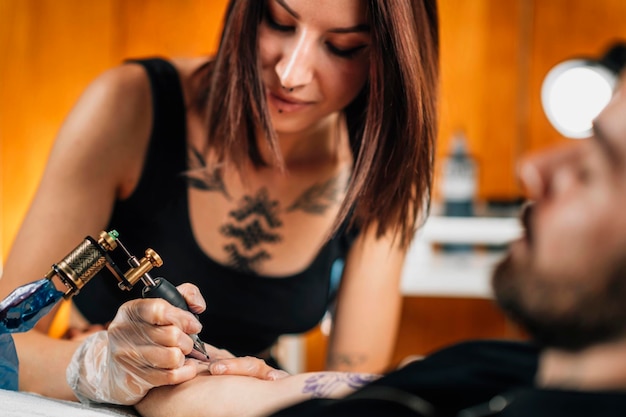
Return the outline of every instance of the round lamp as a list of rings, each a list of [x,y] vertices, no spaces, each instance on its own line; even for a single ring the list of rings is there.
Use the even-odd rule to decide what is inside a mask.
[[[610,100],[617,82],[619,73],[626,64],[626,43],[618,43],[611,47],[601,59],[582,58],[569,60],[559,64],[549,71],[542,85],[541,100],[544,111],[547,117],[556,130],[564,136],[571,138],[585,138],[592,135],[592,123],[595,118]]]

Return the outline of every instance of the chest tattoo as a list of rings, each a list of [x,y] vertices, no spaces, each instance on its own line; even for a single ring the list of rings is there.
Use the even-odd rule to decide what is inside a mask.
[[[220,227],[220,233],[231,240],[223,248],[228,254],[230,266],[240,271],[251,273],[257,272],[261,263],[272,258],[266,246],[282,241],[282,237],[278,230],[284,225],[279,214],[301,210],[312,215],[322,215],[334,204],[338,203],[343,190],[339,175],[321,184],[316,184],[308,188],[286,209],[281,209],[279,200],[271,199],[267,188],[261,188],[253,195],[246,195],[242,197],[235,209],[228,212],[228,222]]]
[[[254,197],[244,196],[239,209],[231,211],[228,215],[240,222],[245,220],[253,215],[263,217],[271,228],[282,226],[282,222],[278,219],[277,215],[279,203],[278,201],[270,201],[268,192],[266,188],[261,188]]]
[[[220,227],[219,232],[229,240],[223,247],[228,256],[228,262],[231,267],[243,272],[252,273],[258,270],[261,263],[272,258],[267,249],[268,245],[275,244],[283,239],[278,231],[283,225],[280,214],[299,210],[312,215],[324,215],[326,211],[334,205],[339,203],[346,186],[345,176],[341,173],[321,183],[314,184],[306,189],[285,209],[281,209],[279,200],[271,199],[267,187],[260,188],[254,195],[245,195],[238,202],[236,208],[228,212],[228,221]],[[189,188],[210,192],[218,192],[229,201],[233,200],[224,182],[222,170],[218,168],[209,169],[202,153],[190,146],[188,157],[189,170],[184,174]]]
[[[258,265],[261,261],[269,259],[270,255],[266,251],[262,250],[252,255],[247,256],[239,252],[238,247],[234,244],[229,244],[223,247],[229,256],[229,265],[239,271],[247,273],[254,273]]]
[[[288,212],[299,210],[313,214],[322,214],[330,207],[334,204],[338,203],[341,195],[344,190],[345,186],[340,179],[340,175],[332,178],[321,184],[315,184],[304,191],[296,201],[287,208]]]
[[[206,163],[202,155],[195,148],[191,147],[188,156],[188,163],[189,169],[184,175],[189,187],[204,191],[216,191],[225,196],[229,201],[232,199],[227,190],[223,178],[222,173],[220,169],[207,169]]]
[[[251,249],[263,242],[270,243],[274,243],[280,241],[281,237],[278,234],[265,231],[257,218],[249,224],[241,227],[231,224],[226,224],[220,229],[222,234],[226,236],[239,239],[247,251]]]
[[[220,228],[220,232],[226,237],[234,239],[239,244],[229,243],[223,249],[228,253],[230,265],[239,270],[250,273],[256,270],[260,262],[270,259],[270,254],[264,249],[257,249],[258,245],[276,243],[281,240],[281,235],[273,231],[283,225],[278,217],[279,207],[279,202],[275,200],[270,200],[267,188],[262,188],[253,196],[244,196],[240,202],[238,208],[229,212],[229,217],[231,221]]]

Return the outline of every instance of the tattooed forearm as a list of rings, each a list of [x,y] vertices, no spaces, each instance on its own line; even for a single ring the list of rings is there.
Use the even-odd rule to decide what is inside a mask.
[[[315,184],[304,191],[296,200],[296,201],[287,208],[287,212],[299,210],[312,214],[322,214],[330,207],[340,201],[340,197],[345,187],[345,181],[342,181],[342,176],[341,174],[321,184]]]
[[[349,369],[353,368],[362,364],[367,361],[367,356],[362,354],[348,354],[336,353],[329,356],[329,366],[334,369]]]
[[[348,390],[354,391],[374,380],[378,378],[378,375],[368,374],[349,373],[337,372],[322,372],[313,375],[305,380],[303,391],[304,394],[309,394],[314,398],[326,398],[331,397],[339,392],[344,393]]]

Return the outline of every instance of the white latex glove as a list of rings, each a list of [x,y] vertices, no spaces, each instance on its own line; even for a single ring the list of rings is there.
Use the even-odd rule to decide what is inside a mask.
[[[152,387],[178,384],[194,378],[199,372],[248,376],[269,380],[279,379],[288,376],[286,372],[269,367],[263,360],[252,357],[234,357],[229,351],[205,345],[211,361],[206,362],[185,358],[193,350],[193,340],[187,335],[199,333],[202,326],[193,314],[175,307],[163,299],[135,299],[122,305],[107,330],[97,332],[85,339],[74,354],[66,372],[67,381],[79,400],[84,403],[94,402],[124,405],[133,405],[140,401]],[[191,284],[183,284],[177,287],[185,299],[191,311],[197,314],[205,310],[206,304],[197,287]]]
[[[81,403],[90,401],[126,405],[133,405],[143,398],[152,387],[181,383],[195,377],[199,371],[207,370],[208,363],[202,366],[200,362],[185,357],[193,349],[193,340],[187,335],[199,333],[202,326],[193,314],[175,307],[162,299],[136,299],[123,304],[107,330],[98,332],[85,339],[73,356],[66,373],[68,383]],[[199,313],[205,310],[205,303],[197,288],[190,284],[182,284],[178,289],[186,300],[192,312]]]

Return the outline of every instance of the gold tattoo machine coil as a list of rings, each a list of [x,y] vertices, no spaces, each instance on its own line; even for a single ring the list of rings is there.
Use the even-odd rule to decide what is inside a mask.
[[[52,279],[57,276],[66,288],[64,298],[69,299],[78,294],[83,287],[101,270],[106,266],[117,280],[120,289],[129,290],[141,279],[147,287],[156,285],[154,280],[150,277],[149,272],[153,267],[160,267],[163,262],[159,255],[152,249],[146,249],[144,258],[138,260],[128,252],[119,239],[118,232],[114,230],[109,232],[101,232],[97,240],[89,236],[71,252],[59,262],[53,265],[45,278]],[[123,272],[108,255],[119,246],[122,247],[129,257],[128,263],[132,266],[128,271]]]

